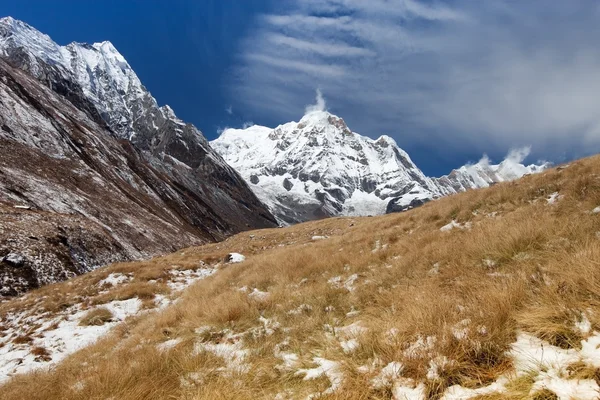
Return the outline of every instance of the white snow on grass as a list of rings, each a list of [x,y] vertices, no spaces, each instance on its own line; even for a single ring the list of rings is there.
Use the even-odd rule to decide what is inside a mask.
[[[178,292],[182,291],[194,283],[214,274],[216,271],[216,269],[208,268],[201,268],[196,270],[180,270],[174,269],[169,271],[170,277],[169,281],[167,284],[173,292]]]
[[[127,318],[138,313],[142,302],[136,298],[113,302],[97,306],[96,308],[106,308],[112,313],[113,317],[111,321],[99,326],[80,326],[80,320],[95,308],[80,310],[78,306],[72,307],[61,314],[48,319],[40,318],[36,320],[31,317],[25,318],[21,316],[7,317],[13,327],[5,331],[3,345],[0,349],[0,383],[7,381],[14,375],[33,371],[40,368],[49,367],[58,363],[71,354],[94,343],[112,328]],[[32,339],[32,343],[16,344],[11,341],[15,337],[27,335],[26,328],[32,321],[42,325],[29,335]],[[31,355],[31,350],[37,347],[43,348],[49,353],[49,358],[44,359]],[[19,329],[20,324],[24,327]]]
[[[488,395],[495,393],[504,393],[506,384],[510,381],[505,377],[500,377],[497,381],[487,386],[480,388],[474,389],[464,388],[459,385],[455,385],[448,388],[440,400],[462,400],[474,398],[479,396],[483,396]]]
[[[300,306],[287,312],[288,315],[298,315],[310,313],[313,309],[313,307],[307,304],[301,304]]]
[[[396,382],[392,391],[394,400],[426,400],[426,389],[425,384],[421,383],[417,385],[412,379],[401,378]]]
[[[372,386],[376,389],[381,389],[385,388],[392,387],[397,380],[401,378],[401,375],[404,368],[403,364],[399,362],[391,362],[384,367],[376,377],[372,379]]]
[[[0,319],[0,323],[8,327],[0,339],[0,383],[7,381],[11,376],[55,365],[71,354],[92,344],[106,334],[114,327],[131,316],[139,315],[142,302],[137,298],[101,304],[89,309],[82,310],[79,304],[53,315],[46,313],[35,315],[35,311],[24,312],[17,314],[9,314]],[[186,271],[174,270],[170,271],[169,287],[176,292],[183,290],[195,282],[215,273],[217,269],[199,269]],[[80,325],[81,319],[96,308],[104,308],[111,312],[112,316],[111,320],[100,326],[86,326]],[[99,287],[110,285],[114,286],[126,284],[131,281],[130,277],[122,274],[114,273],[98,283]],[[173,303],[172,299],[163,295],[155,295],[155,310],[161,310]],[[37,347],[45,349],[48,353],[48,357],[33,356],[30,351]],[[20,336],[28,336],[32,338],[31,343],[16,344],[11,341]],[[174,341],[169,341],[162,344],[165,348],[176,345]],[[32,326],[37,327],[32,331]]]
[[[282,342],[276,345],[274,349],[274,356],[282,360],[284,364],[275,368],[291,371],[297,367],[299,361],[299,357],[297,354],[282,350],[285,348],[288,348],[290,344],[290,338],[288,337]]]
[[[248,292],[248,297],[260,302],[261,301],[265,301],[270,297],[270,293],[262,291],[256,288],[254,288],[249,294]]]
[[[454,337],[458,340],[461,340],[466,339],[469,333],[469,326],[472,320],[468,319],[464,319],[452,327],[452,333]]]
[[[356,282],[359,278],[359,274],[354,274],[345,279],[341,276],[337,276],[329,279],[328,282],[333,288],[340,289],[344,288],[350,292],[354,291]]]
[[[239,253],[230,253],[228,256],[228,261],[230,264],[241,263],[245,261],[246,257],[243,255]]]
[[[230,376],[236,374],[242,374],[250,372],[250,366],[246,361],[250,353],[249,349],[244,349],[243,344],[242,335],[237,335],[230,332],[218,343],[202,342],[195,345],[195,353],[199,354],[203,352],[208,352],[213,354],[218,357],[222,358],[226,366],[216,370],[225,373],[225,375]]]
[[[418,358],[428,354],[434,349],[437,339],[435,336],[429,336],[425,338],[419,335],[416,342],[412,343],[404,352],[404,355],[409,358]]]
[[[570,400],[574,399],[581,400],[596,400],[600,398],[600,390],[598,385],[595,380],[588,379],[578,380],[570,380],[564,379],[557,375],[555,370],[547,373],[542,373],[536,378],[536,382],[533,387],[532,392],[540,391],[545,389],[555,393],[559,400]]]
[[[592,328],[592,325],[586,315],[582,315],[580,318],[576,320],[574,325],[577,330],[583,335],[587,335],[591,332]]]
[[[328,237],[326,236],[312,236],[311,240],[314,241],[318,241],[328,239]]]
[[[441,400],[461,400],[494,393],[504,393],[505,389],[511,378],[532,375],[534,382],[530,395],[545,389],[555,393],[559,400],[590,400],[600,398],[600,388],[595,380],[585,379],[569,379],[570,373],[567,367],[581,362],[591,367],[600,368],[600,333],[595,332],[592,336],[581,342],[582,350],[559,348],[533,336],[525,333],[520,333],[509,354],[513,360],[515,370],[509,375],[500,376],[496,381],[485,387],[474,389],[464,388],[458,385],[448,388]]]
[[[494,382],[481,388],[465,388],[459,385],[450,386],[442,395],[441,400],[465,400],[488,395],[505,393],[510,380],[524,376],[532,376],[534,382],[529,394],[532,395],[542,390],[548,390],[555,394],[559,400],[592,400],[600,398],[600,387],[594,379],[570,379],[569,366],[578,363],[583,363],[593,368],[600,368],[600,333],[596,332],[581,343],[583,349],[561,349],[526,333],[520,333],[509,354],[513,361],[514,371],[501,376]],[[413,379],[402,378],[403,366],[398,362],[391,362],[372,380],[372,385],[375,389],[392,388],[393,399],[426,400],[424,383],[417,384]],[[436,341],[434,337],[420,338],[405,351],[405,356],[424,355],[433,349]],[[427,376],[428,380],[437,380],[445,367],[454,363],[443,356],[431,359]]]
[[[167,351],[173,348],[182,342],[181,338],[174,338],[176,339],[171,339],[161,343],[156,346],[159,351]]]
[[[441,233],[442,232],[449,232],[453,230],[454,229],[459,229],[463,230],[472,228],[472,223],[470,222],[464,223],[466,224],[461,224],[457,222],[453,219],[450,223],[440,228]]]
[[[360,322],[356,322],[352,324],[344,327],[342,327],[333,329],[336,338],[340,341],[340,345],[345,353],[349,354],[355,351],[360,345],[359,339],[363,335],[369,330],[362,326]]]
[[[108,277],[98,282],[98,287],[109,286],[113,287],[129,281],[132,279],[128,276],[120,273],[111,273],[111,274],[107,276]]]
[[[561,199],[562,195],[561,197],[558,192],[553,192],[546,200],[548,205],[551,205],[556,204],[557,201]]]
[[[314,357],[313,362],[319,366],[311,369],[301,369],[296,372],[297,377],[298,376],[304,375],[304,381],[313,380],[325,376],[329,379],[331,386],[319,395],[327,395],[335,393],[342,385],[344,378],[343,373],[338,362],[332,361],[319,357]],[[309,398],[318,398],[318,396],[313,396]]]

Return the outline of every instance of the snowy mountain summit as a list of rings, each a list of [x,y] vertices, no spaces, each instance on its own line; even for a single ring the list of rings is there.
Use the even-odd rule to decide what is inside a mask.
[[[331,216],[353,216],[376,215],[410,209],[436,198],[474,188],[486,187],[497,182],[515,179],[527,174],[543,170],[545,166],[525,166],[520,164],[527,152],[516,152],[499,165],[491,165],[486,158],[476,164],[463,167],[442,178],[429,178],[415,165],[406,152],[399,148],[395,141],[387,135],[374,140],[351,131],[343,119],[328,112],[322,106],[307,110],[306,115],[298,122],[290,122],[274,129],[258,126],[243,129],[227,129],[211,144],[216,151],[247,180],[253,190],[281,222],[292,223]]]
[[[257,196],[269,206],[278,218],[289,223],[329,216],[384,214],[390,199],[401,199],[400,203],[408,205],[442,195],[434,181],[428,178],[417,168],[408,155],[398,147],[392,138],[384,136],[374,140],[352,132],[343,119],[321,110],[308,113],[298,122],[293,122],[271,129],[257,126],[244,130],[228,129],[211,144],[218,152],[249,181]]]
[[[109,41],[91,44],[74,42],[64,46],[58,45],[47,35],[40,32],[26,23],[9,17],[0,19],[0,55],[6,59],[13,65],[28,72],[92,116],[95,120],[108,126],[117,138],[129,140],[144,151],[169,154],[169,150],[174,150],[176,159],[194,168],[198,165],[192,159],[196,150],[206,154],[208,144],[200,132],[194,127],[179,120],[169,106],[160,107],[123,56]]]

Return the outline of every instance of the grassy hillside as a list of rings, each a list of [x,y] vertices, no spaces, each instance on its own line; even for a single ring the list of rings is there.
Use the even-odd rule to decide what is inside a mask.
[[[284,228],[243,233],[222,243],[187,249],[152,261],[114,265],[0,305],[4,334],[0,347],[32,344],[44,331],[35,320],[69,319],[64,310],[80,313],[82,324],[115,326],[101,341],[67,357],[49,370],[17,375],[0,388],[1,399],[429,399],[590,399],[599,398],[600,368],[600,285],[600,160],[598,156],[517,181],[442,199],[406,213],[370,218],[336,218]],[[148,312],[137,312],[120,324],[111,321],[110,304],[130,300]],[[178,295],[172,278],[193,271],[210,270],[204,277]],[[230,264],[223,261],[231,251],[247,256],[243,263]],[[31,350],[44,355],[43,347],[30,345]],[[115,283],[98,285],[109,276]],[[21,331],[14,324],[19,314]],[[106,303],[109,311],[97,311]]]

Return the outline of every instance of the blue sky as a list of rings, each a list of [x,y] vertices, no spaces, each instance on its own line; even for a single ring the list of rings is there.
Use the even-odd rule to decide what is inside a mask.
[[[57,43],[112,41],[161,104],[170,104],[181,118],[197,125],[209,139],[216,137],[220,128],[239,127],[249,122],[272,126],[301,118],[306,106],[314,101],[316,89],[322,90],[329,110],[344,118],[352,130],[375,138],[384,133],[393,137],[428,175],[441,175],[486,153],[498,161],[513,147],[532,146],[531,163],[540,158],[558,162],[600,151],[600,3],[592,0],[549,1],[541,0],[294,0],[186,0],[164,1],[105,0],[101,2],[54,0],[0,0],[0,14],[22,19],[51,36]]]

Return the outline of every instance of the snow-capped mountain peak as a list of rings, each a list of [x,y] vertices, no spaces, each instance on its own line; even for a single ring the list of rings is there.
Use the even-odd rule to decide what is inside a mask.
[[[281,221],[288,223],[334,215],[364,215],[385,213],[390,198],[403,197],[407,205],[416,200],[423,200],[440,195],[434,182],[420,171],[405,152],[398,148],[394,140],[386,135],[376,140],[352,132],[342,118],[323,110],[310,111],[298,122],[291,122],[273,129],[256,126],[244,130],[228,129],[212,145],[223,157],[247,179],[261,200],[268,204]]]
[[[523,162],[530,153],[531,149],[528,147],[512,150],[500,164],[492,164],[488,156],[484,155],[479,162],[472,164],[468,164],[453,171],[448,175],[436,179],[437,183],[444,188],[446,194],[452,194],[470,189],[488,187],[496,183],[515,180],[527,175],[541,172],[552,165],[546,162],[540,162],[540,164],[524,165]]]
[[[212,142],[213,147],[246,179],[259,198],[268,205],[281,222],[292,223],[328,216],[347,215],[373,215],[413,208],[433,199],[474,188],[486,187],[498,182],[516,179],[524,175],[543,170],[546,166],[525,166],[521,163],[529,153],[528,149],[512,152],[500,165],[492,165],[486,156],[479,163],[464,166],[441,178],[429,178],[417,167],[406,152],[399,148],[395,140],[385,135],[374,140],[351,131],[343,119],[326,111],[323,100],[320,106],[308,107],[306,113],[299,122],[290,122],[274,129],[258,126],[242,129],[229,129],[223,132],[219,138]]]

